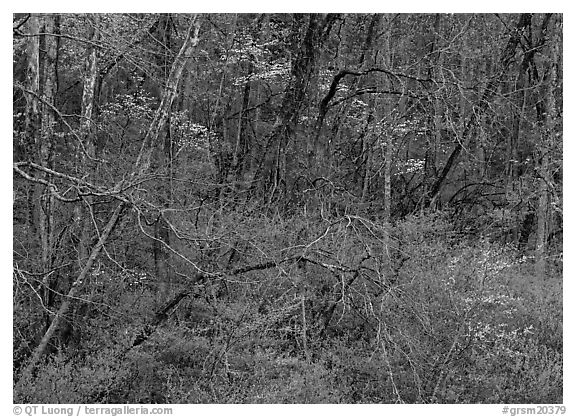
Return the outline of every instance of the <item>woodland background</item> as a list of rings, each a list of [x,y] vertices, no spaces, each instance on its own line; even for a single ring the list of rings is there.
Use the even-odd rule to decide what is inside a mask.
[[[14,401],[22,403],[337,403],[562,403],[562,316],[562,15],[554,14],[331,14],[14,14],[13,19],[13,327]]]

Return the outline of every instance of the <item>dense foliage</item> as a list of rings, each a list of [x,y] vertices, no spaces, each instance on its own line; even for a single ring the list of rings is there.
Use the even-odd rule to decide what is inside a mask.
[[[13,202],[14,402],[40,403],[561,403],[563,382],[562,291],[562,15],[553,14],[465,15],[302,14],[150,15],[145,14],[69,15],[15,14],[13,43],[14,197]]]

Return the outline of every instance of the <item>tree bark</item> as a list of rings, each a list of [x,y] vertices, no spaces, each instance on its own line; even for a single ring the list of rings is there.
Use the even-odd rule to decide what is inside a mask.
[[[48,15],[42,18],[42,22],[44,37],[43,71],[42,78],[43,102],[41,106],[40,127],[40,134],[38,148],[39,156],[38,161],[39,165],[52,169],[54,164],[53,150],[55,142],[54,138],[55,118],[53,110],[58,86],[57,73],[59,39],[58,35],[60,22],[59,15]],[[41,187],[39,214],[38,218],[42,252],[41,259],[42,269],[45,273],[44,282],[44,303],[48,310],[53,306],[54,292],[58,283],[55,274],[51,274],[54,246],[54,223],[55,201],[49,187]],[[47,182],[49,181],[49,174],[43,173],[40,178]],[[46,327],[51,322],[48,313],[45,317]]]
[[[392,200],[391,185],[392,150],[393,145],[391,136],[386,136],[384,160],[384,192],[383,219],[385,223],[389,223],[391,215],[391,204]],[[391,15],[385,15],[385,24],[387,27],[386,37],[385,37],[383,46],[384,52],[383,56],[385,68],[392,68],[392,59],[391,38],[393,19]],[[391,115],[391,105],[390,98],[386,97],[384,105],[384,111],[387,115]],[[385,249],[388,254],[389,248],[388,250],[389,237],[386,230],[385,237]],[[399,108],[400,114],[403,114],[404,108]],[[390,262],[389,256],[385,256],[389,264]],[[391,84],[388,79],[386,83]]]
[[[165,195],[162,191],[158,203],[161,210],[160,214],[154,226],[154,239],[152,242],[152,247],[156,276],[159,283],[159,301],[162,302],[167,298],[171,290],[172,278],[173,274],[171,260],[171,255],[164,247],[170,245],[170,229],[162,211],[165,208],[171,205],[173,197],[173,190],[174,164],[173,151],[174,145],[172,140],[170,114],[169,113],[165,126],[165,131],[161,164],[167,168],[167,182],[163,185],[167,191]],[[169,57],[172,46],[172,30],[173,24],[171,15],[167,14],[162,16],[159,20],[159,31],[162,38],[164,53],[159,64],[163,71],[163,76],[168,77],[170,72],[171,61]]]
[[[95,105],[95,91],[98,75],[98,70],[96,49],[93,44],[99,40],[98,18],[97,15],[91,15],[88,19],[90,25],[89,38],[91,42],[88,47],[84,61],[84,77],[80,121],[80,134],[83,149],[79,149],[77,156],[79,170],[87,170],[89,180],[93,177],[96,169],[94,164],[95,152],[95,143],[92,131],[93,112]],[[90,216],[86,216],[86,212],[91,210],[92,199],[84,196],[83,201],[79,202],[75,209],[75,223],[80,235],[78,247],[78,260],[81,269],[89,254],[89,248],[91,229],[91,221]]]
[[[557,130],[557,115],[555,93],[558,81],[557,66],[559,51],[559,43],[556,38],[557,34],[555,30],[551,37],[550,46],[551,52],[549,70],[549,74],[546,87],[545,104],[545,111],[541,126],[542,130],[542,137],[539,149],[541,159],[539,169],[540,178],[539,181],[539,195],[537,217],[536,269],[536,273],[539,278],[545,279],[547,271],[547,241],[549,225],[550,211],[550,197],[551,191],[548,186],[552,183],[550,168],[550,155]],[[552,21],[552,27],[556,22]]]
[[[374,120],[374,107],[376,104],[376,100],[372,94],[367,98],[367,104],[366,108],[367,114],[366,125],[363,138],[362,149],[364,168],[364,175],[363,179],[361,201],[366,201],[370,190],[370,183],[372,175],[372,165],[374,141],[373,128],[371,125]],[[376,61],[374,54],[374,38],[379,26],[381,19],[381,14],[374,14],[371,18],[368,28],[360,63],[362,71],[372,66]],[[389,49],[386,48],[384,60],[389,59],[388,55]],[[362,80],[358,79],[357,87],[362,87]],[[385,48],[390,45],[384,45]]]
[[[25,94],[26,102],[25,125],[25,131],[27,144],[26,149],[26,154],[28,158],[33,160],[38,139],[37,135],[39,130],[39,103],[37,98],[40,94],[40,56],[40,35],[39,37],[40,25],[39,18],[36,14],[32,14],[29,19],[28,23],[29,31],[29,36],[27,40],[27,63],[26,76],[24,85],[31,93]]]
[[[23,157],[30,161],[36,161],[38,135],[40,130],[39,109],[40,80],[39,57],[40,42],[39,31],[39,17],[35,14],[31,14],[28,23],[29,36],[27,40],[26,52],[27,60],[26,74],[24,83],[25,89],[30,92],[24,94],[26,102],[24,126],[24,136],[22,139]],[[27,191],[28,219],[28,224],[34,235],[37,233],[37,206],[36,201],[40,200],[37,194],[37,186],[32,186]]]
[[[432,135],[432,143],[429,143],[426,155],[424,170],[423,187],[424,185],[423,196],[427,195],[436,173],[436,164],[439,145],[442,143],[442,131],[445,123],[441,99],[438,94],[434,94],[433,103],[433,110],[432,123],[434,131],[434,135]],[[435,74],[436,77],[440,76],[443,71],[444,61],[444,54],[442,49],[438,47],[439,40],[438,38],[442,26],[442,17],[440,13],[435,16],[435,34],[432,35],[433,37],[430,53],[436,55],[437,59],[436,64],[433,68],[431,65],[427,68],[430,74]]]
[[[249,118],[245,110],[249,107],[252,90],[252,82],[250,79],[255,71],[255,67],[253,61],[249,59],[246,77],[247,79],[244,85],[238,119],[236,137],[232,161],[231,171],[233,175],[233,181],[239,181],[246,170],[251,168],[246,166],[246,158],[249,153],[252,146],[250,142],[247,130]],[[255,18],[252,23],[251,32],[252,37],[255,41],[260,38],[260,34],[264,18],[263,14]]]
[[[391,221],[392,195],[392,174],[393,134],[385,134],[379,139],[384,142],[384,163],[383,172],[384,180],[382,220],[384,224],[383,243],[383,262],[382,269],[384,272],[383,276],[390,277],[392,272],[392,262],[389,231],[389,226]],[[391,43],[391,37],[393,21],[393,16],[389,14],[385,14],[383,18],[386,30],[386,34],[383,40],[382,51],[382,58],[384,67],[389,69],[393,68],[393,57]],[[393,107],[391,97],[385,96],[382,100],[381,108],[382,114],[382,118],[386,118],[393,121]],[[398,107],[398,114],[404,114],[406,101],[401,97]],[[386,78],[384,88],[391,90],[392,84],[389,78]]]

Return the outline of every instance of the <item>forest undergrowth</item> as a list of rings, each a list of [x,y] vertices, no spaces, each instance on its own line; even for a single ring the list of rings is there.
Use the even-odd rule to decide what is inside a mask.
[[[145,343],[131,349],[135,333],[159,308],[157,285],[145,271],[120,271],[103,262],[91,278],[102,285],[94,286],[78,323],[73,323],[79,334],[76,340],[58,348],[42,365],[33,384],[24,380],[15,389],[15,402],[36,403],[490,403],[562,403],[562,284],[560,268],[544,278],[535,276],[533,261],[512,247],[485,239],[466,239],[443,214],[428,214],[409,218],[391,227],[359,216],[344,216],[331,222],[302,215],[286,218],[231,215],[221,221],[221,244],[234,245],[238,264],[254,265],[275,259],[277,265],[203,283],[176,307]],[[220,249],[198,258],[198,265],[222,265]],[[173,293],[186,286],[185,278],[171,288]],[[27,311],[15,310],[16,321]]]
[[[409,403],[563,403],[563,17],[561,13],[477,14],[244,13],[226,14],[140,13],[72,14],[20,13],[13,14],[13,396],[16,403]]]

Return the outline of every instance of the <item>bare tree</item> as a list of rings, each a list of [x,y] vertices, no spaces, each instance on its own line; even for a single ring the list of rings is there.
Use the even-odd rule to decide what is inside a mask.
[[[162,97],[161,102],[146,133],[136,162],[130,176],[130,180],[137,180],[146,174],[150,166],[151,158],[154,147],[158,145],[159,134],[167,119],[169,111],[177,93],[177,88],[185,65],[197,44],[200,27],[200,18],[194,14],[183,44],[173,63]],[[39,344],[34,351],[19,379],[31,375],[46,350],[48,344],[58,328],[69,309],[72,301],[83,285],[86,278],[90,272],[94,263],[125,210],[129,205],[128,198],[123,198],[118,204],[107,222],[80,273],[73,283],[71,288]]]

